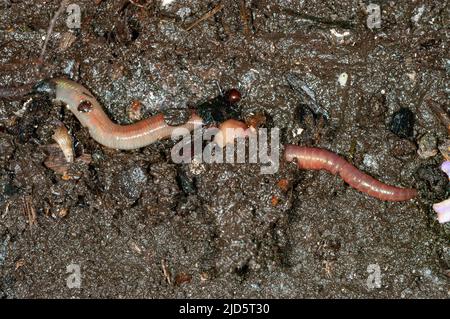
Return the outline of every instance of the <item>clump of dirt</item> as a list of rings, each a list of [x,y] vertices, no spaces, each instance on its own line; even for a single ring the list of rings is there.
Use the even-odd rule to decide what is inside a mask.
[[[176,115],[220,96],[219,89],[239,88],[243,96],[237,107],[242,120],[263,114],[265,127],[281,129],[281,143],[312,145],[338,152],[364,171],[389,184],[420,189],[416,200],[397,203],[383,202],[353,190],[340,179],[325,172],[299,171],[295,166],[282,163],[276,174],[260,174],[260,164],[173,164],[170,151],[175,141],[161,141],[136,151],[116,151],[99,146],[68,110],[39,94],[0,101],[0,297],[112,297],[116,298],[255,297],[295,298],[302,297],[385,297],[398,298],[449,297],[450,226],[438,224],[431,205],[448,197],[448,178],[438,169],[443,156],[418,156],[418,142],[427,133],[440,145],[448,138],[446,129],[425,102],[427,98],[444,107],[448,106],[448,41],[444,30],[449,20],[446,6],[429,0],[381,2],[381,28],[367,28],[367,2],[343,1],[228,1],[217,13],[186,31],[196,21],[218,5],[216,1],[178,0],[163,8],[159,1],[123,2],[80,0],[81,29],[69,29],[63,16],[58,19],[42,66],[35,63],[50,17],[58,8],[60,3],[2,2],[1,9],[0,87],[33,83],[44,77],[67,76],[82,83],[94,93],[114,121],[123,124],[132,122],[127,113],[132,101],[140,101],[142,119],[162,111]],[[89,155],[89,161],[79,161],[67,177],[44,166],[56,121],[63,121],[74,139],[76,158]],[[70,279],[79,273],[81,280],[77,286]]]

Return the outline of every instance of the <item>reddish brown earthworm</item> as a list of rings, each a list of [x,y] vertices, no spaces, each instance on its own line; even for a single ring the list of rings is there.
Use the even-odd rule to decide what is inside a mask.
[[[158,140],[170,137],[173,131],[178,128],[186,128],[190,131],[203,124],[202,118],[194,113],[185,124],[178,126],[171,126],[166,123],[162,113],[129,125],[120,125],[112,122],[105,113],[97,100],[84,86],[67,79],[54,79],[37,88],[38,93],[43,91],[53,93],[56,100],[62,101],[77,118],[83,126],[88,128],[92,138],[104,146],[119,149],[134,149],[146,146]],[[284,155],[285,160],[290,162],[296,159],[299,169],[325,170],[335,175],[339,175],[344,181],[354,188],[369,195],[385,201],[402,201],[414,198],[417,194],[417,190],[396,187],[385,184],[364,173],[338,155],[325,149],[310,147],[302,147],[294,145],[286,145]],[[245,137],[252,133],[252,128],[248,128],[244,123],[233,119],[229,119],[220,125],[216,141],[219,145],[223,146],[238,137]],[[228,133],[228,129],[238,129],[234,132]]]
[[[414,189],[394,187],[383,183],[361,171],[340,156],[330,151],[324,149],[312,147],[304,147],[293,145],[286,145],[284,155],[285,160],[291,162],[297,159],[297,165],[300,169],[321,170],[325,170],[335,175],[339,175],[342,179],[352,187],[373,197],[386,201],[403,201],[411,199],[417,195],[417,191]]]

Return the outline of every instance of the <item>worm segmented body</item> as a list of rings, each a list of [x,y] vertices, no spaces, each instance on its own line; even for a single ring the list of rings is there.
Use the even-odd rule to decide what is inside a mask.
[[[178,126],[171,126],[166,123],[162,114],[157,115],[130,125],[118,125],[110,120],[95,97],[83,86],[75,82],[65,79],[54,79],[46,83],[45,89],[41,88],[37,90],[53,93],[55,99],[64,102],[84,127],[87,127],[92,138],[104,146],[117,149],[134,149],[146,146],[158,140],[170,137],[173,131],[178,128],[185,128],[191,131],[203,124],[203,120],[196,114],[192,114],[190,118],[185,124]],[[404,189],[385,184],[364,173],[338,155],[324,149],[309,147],[302,147],[294,145],[286,145],[284,156],[285,160],[290,162],[296,159],[298,167],[302,169],[325,170],[340,177],[352,187],[371,196],[387,201],[404,201],[414,198],[418,192],[414,189]],[[244,123],[233,119],[229,119],[221,124],[220,130],[233,128],[240,129],[235,135],[229,136],[222,132],[221,139],[216,142],[220,144],[226,144],[236,137],[245,137],[249,133]]]
[[[103,110],[101,106],[94,96],[83,86],[75,82],[64,79],[54,79],[53,81],[55,93],[55,99],[65,103],[69,109],[77,118],[84,127],[87,127],[92,138],[102,145],[112,148],[125,150],[141,148],[150,144],[158,140],[170,137],[173,131],[178,128],[184,128],[192,130],[197,126],[202,126],[202,119],[194,113],[187,122],[180,126],[173,126],[167,125],[162,114],[157,115],[130,125],[120,125],[112,122]]]
[[[286,145],[284,154],[285,160],[291,162],[297,159],[297,164],[300,169],[325,170],[335,175],[339,175],[342,179],[352,187],[373,197],[386,201],[403,201],[411,199],[417,195],[417,191],[414,189],[400,188],[385,184],[366,174],[358,169],[343,158],[336,154],[327,150],[311,147],[302,147],[294,145]]]

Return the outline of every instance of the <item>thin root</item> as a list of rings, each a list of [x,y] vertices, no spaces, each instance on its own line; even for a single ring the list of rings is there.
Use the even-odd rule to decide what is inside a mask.
[[[135,0],[129,0],[129,1],[131,4],[141,8],[145,8],[145,6],[136,2]]]
[[[12,100],[15,99],[19,99],[28,94],[31,93],[33,87],[35,83],[28,83],[30,84],[19,85],[21,86],[5,87],[0,87],[0,98]]]
[[[200,18],[193,23],[188,27],[187,26],[186,31],[190,31],[191,29],[195,27],[202,22],[210,18],[223,9],[224,5],[222,2],[219,2],[214,8],[205,14]]]
[[[23,199],[23,205],[25,214],[27,217],[30,229],[30,231],[32,226],[37,224],[37,216],[35,208],[33,206],[31,196],[24,196]]]
[[[1,217],[2,220],[7,214],[8,214],[10,205],[11,203],[8,201],[6,205],[5,210]]]
[[[170,285],[172,284],[171,275],[171,274],[168,268],[167,261],[164,259],[162,259],[161,262],[161,264],[163,272],[164,277],[168,284]]]
[[[247,7],[246,9],[246,5],[245,0],[240,0],[240,4],[239,8],[240,12],[240,16],[243,26],[243,31],[245,35],[249,35],[250,33],[250,26],[249,28],[250,21],[250,17]]]
[[[39,59],[40,63],[43,63],[44,61],[45,52],[48,44],[49,39],[53,31],[54,26],[58,18],[66,8],[69,2],[69,0],[62,0],[59,8],[54,15],[50,22],[45,39],[45,41],[43,47],[42,47]]]
[[[450,118],[448,114],[443,108],[441,105],[439,105],[435,102],[429,99],[427,99],[426,103],[437,117],[438,117],[441,123],[447,128],[448,134],[450,134]]]

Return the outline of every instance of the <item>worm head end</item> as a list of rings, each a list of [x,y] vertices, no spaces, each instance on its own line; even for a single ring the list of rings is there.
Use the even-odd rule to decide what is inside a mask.
[[[47,94],[51,96],[50,97],[54,98],[56,93],[56,86],[54,82],[50,80],[41,80],[43,81],[39,81],[33,88],[33,93]]]

